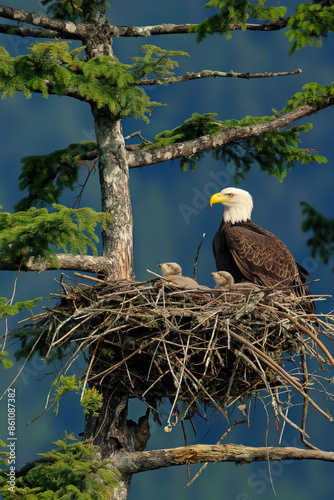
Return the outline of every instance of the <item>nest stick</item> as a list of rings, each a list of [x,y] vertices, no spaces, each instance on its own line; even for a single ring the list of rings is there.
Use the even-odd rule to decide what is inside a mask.
[[[78,273],[79,272],[74,272],[74,275],[81,278],[90,280],[98,283],[102,283],[105,284],[106,282],[106,280],[102,280],[95,277],[84,274]]]
[[[199,256],[200,251],[205,237],[205,233],[203,233],[201,241],[198,247],[197,253],[195,258],[194,267],[193,275],[193,279],[196,280],[197,270],[197,264]]]
[[[188,337],[187,342],[187,344],[184,353],[184,358],[182,362],[178,360],[181,364],[181,370],[180,379],[178,382],[178,384],[174,399],[167,422],[170,423],[170,421],[171,415],[174,410],[175,405],[176,405],[180,390],[184,374],[185,366],[187,358],[187,352],[189,347],[190,337]]]
[[[303,432],[300,435],[301,442],[310,449],[316,450],[317,448],[306,440],[305,437],[306,436],[308,437],[306,433],[306,423],[308,404],[308,372],[306,358],[305,350],[306,349],[302,348],[301,353],[301,359],[303,372],[304,388],[305,393],[307,397],[304,397],[303,406],[302,419],[301,424],[301,428]]]
[[[326,355],[326,356],[333,368],[334,368],[334,360],[328,350],[320,340],[309,330],[299,323],[289,314],[283,311],[277,310],[277,313],[284,316],[300,330],[311,338],[320,348]],[[261,307],[269,308],[271,306],[268,306],[261,304]]]

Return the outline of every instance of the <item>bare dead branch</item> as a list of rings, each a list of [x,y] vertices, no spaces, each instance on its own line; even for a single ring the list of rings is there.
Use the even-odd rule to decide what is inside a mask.
[[[271,77],[288,76],[298,74],[302,72],[301,68],[296,70],[288,72],[284,72],[268,73],[269,72],[251,74],[250,72],[246,73],[237,73],[233,71],[226,72],[206,70],[196,73],[188,73],[188,74],[176,77],[165,78],[162,83],[161,79],[144,79],[140,81],[137,85],[143,85],[147,86],[152,85],[160,85],[164,82],[167,83],[178,83],[193,80],[197,80],[206,78],[217,77],[236,78],[243,79],[266,78]]]
[[[54,30],[29,27],[24,27],[4,24],[0,24],[0,33],[16,36],[22,37],[43,38],[59,38],[61,35],[64,39],[64,35],[61,32]],[[79,39],[81,38],[74,33],[70,38],[73,39]]]
[[[153,144],[152,143],[152,142],[146,139],[141,135],[141,131],[136,131],[125,137],[124,138],[125,141],[137,136],[138,137],[143,141],[143,145]]]
[[[71,39],[77,39],[84,38],[89,28],[88,23],[76,23],[46,16],[35,12],[31,12],[2,5],[0,5],[0,17],[1,17],[19,22],[35,25],[45,29],[57,31],[58,35],[64,36]],[[31,34],[24,35],[22,31],[20,36],[32,36]],[[6,33],[10,35],[15,33]]]
[[[301,424],[301,428],[303,432],[300,435],[301,442],[308,448],[314,450],[319,449],[306,440],[305,435],[306,437],[306,420],[307,416],[309,392],[308,387],[308,373],[305,349],[303,346],[301,349],[301,359],[303,374],[304,387],[304,391],[306,395],[303,402],[303,408]]]
[[[224,433],[220,438],[216,444],[218,446],[221,442],[227,435],[232,429],[235,425],[241,424],[248,423],[247,419],[239,421],[234,421]],[[185,489],[189,487],[206,468],[209,462],[205,462],[203,465],[190,481],[189,481],[185,487]]]
[[[278,447],[250,447],[241,445],[227,444],[221,444],[219,445],[196,445],[184,447],[129,453],[124,453],[117,455],[115,465],[122,474],[134,474],[166,467],[207,462],[233,462],[237,464],[242,464],[263,461],[304,460],[319,460],[323,461],[334,462],[334,452],[328,452],[320,450],[306,450],[293,447],[280,448]]]
[[[205,233],[203,233],[201,241],[198,247],[196,255],[194,264],[193,279],[196,280],[197,268],[197,264],[199,256],[200,251],[205,237]]]

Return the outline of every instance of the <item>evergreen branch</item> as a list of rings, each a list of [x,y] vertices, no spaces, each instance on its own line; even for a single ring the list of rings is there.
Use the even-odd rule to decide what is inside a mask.
[[[221,77],[234,78],[249,79],[260,78],[273,77],[286,76],[298,74],[302,72],[301,68],[296,70],[288,72],[264,73],[257,73],[253,74],[249,73],[237,73],[232,70],[228,72],[206,70],[196,73],[190,73],[176,77],[164,78],[163,83],[178,83],[187,81],[213,77]],[[142,80],[135,85],[161,85],[162,83],[161,79],[155,78],[157,79],[148,79]]]
[[[135,168],[159,163],[173,159],[191,156],[197,153],[206,151],[243,139],[257,136],[278,130],[286,127],[297,120],[303,118],[330,106],[334,105],[334,96],[330,96],[309,104],[303,104],[284,114],[268,121],[258,123],[253,125],[232,127],[223,130],[216,135],[211,134],[202,136],[195,139],[190,140],[155,149],[135,151],[128,152],[128,158],[129,168]]]
[[[73,40],[82,39],[82,36],[75,33],[72,33],[66,36],[63,32],[55,30],[49,29],[28,27],[24,27],[4,24],[0,24],[0,33],[17,36],[23,37],[42,38],[57,38],[61,37]]]
[[[62,36],[69,38],[85,38],[85,36],[89,31],[89,25],[82,23],[76,23],[69,21],[53,18],[35,12],[31,12],[2,5],[0,5],[0,17],[1,17],[15,21],[35,25],[47,29],[55,30]]]
[[[13,214],[0,212],[0,257],[2,261],[20,263],[22,271],[24,264],[29,263],[33,259],[40,258],[48,264],[49,260],[57,269],[59,263],[54,247],[63,249],[66,254],[69,250],[73,256],[77,254],[86,255],[89,247],[95,257],[97,253],[96,244],[99,240],[94,231],[98,222],[101,224],[102,229],[106,229],[107,225],[112,222],[112,217],[106,213],[96,212],[89,207],[77,209],[69,209],[61,205],[53,204],[55,212],[49,213],[46,208],[37,209],[33,207],[26,211],[17,212]]]
[[[233,462],[240,465],[242,464],[263,461],[302,460],[318,460],[334,462],[334,452],[330,452],[319,450],[307,450],[294,447],[253,447],[233,444],[203,445],[196,445],[166,449],[145,451],[129,453],[125,452],[117,455],[114,465],[123,475],[129,475],[157,469],[179,465],[196,464],[206,462],[216,463],[221,462]]]
[[[0,260],[0,271],[16,271],[20,268],[21,271],[30,272],[52,271],[57,270],[68,271],[72,270],[75,271],[87,272],[105,276],[108,276],[112,270],[112,263],[108,258],[101,256],[94,257],[86,255],[56,254],[52,259],[30,258],[27,262],[20,264],[20,262],[15,260]]]
[[[78,58],[78,53],[82,51],[82,46],[70,51],[68,41],[55,41],[57,42],[36,43],[29,47],[31,54],[11,57],[4,47],[0,47],[0,90],[5,98],[13,95],[18,91],[23,92],[28,99],[34,92],[43,94],[46,99],[49,93],[61,96],[68,96],[97,105],[100,109],[107,106],[114,117],[123,118],[133,115],[147,122],[153,108],[162,104],[158,102],[151,101],[142,88],[135,85],[139,80],[137,72],[141,71],[143,75],[151,74],[162,79],[174,75],[171,71],[178,64],[169,57],[175,55],[188,55],[179,51],[166,51],[158,47],[146,45],[141,50],[146,52],[145,58],[137,57],[134,65],[123,64],[117,61],[113,57],[104,55],[90,59],[86,61]],[[162,63],[159,58],[163,59]]]

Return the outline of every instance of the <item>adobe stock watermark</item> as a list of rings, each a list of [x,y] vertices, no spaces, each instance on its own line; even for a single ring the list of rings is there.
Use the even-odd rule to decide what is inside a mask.
[[[186,224],[189,224],[192,216],[197,215],[204,209],[208,207],[211,196],[217,192],[230,185],[232,179],[232,175],[229,171],[225,170],[217,173],[210,171],[209,176],[212,180],[212,182],[208,182],[204,185],[202,189],[194,188],[192,190],[193,194],[194,194],[191,205],[183,203],[178,204],[178,208]]]
[[[35,356],[22,368],[22,364],[19,368],[20,369],[23,368],[20,374],[20,378],[26,387],[31,381],[35,382],[37,377],[41,375],[41,373],[47,369],[49,365],[48,365],[40,358]]]
[[[16,428],[16,388],[9,388],[7,393],[8,397],[8,428],[7,447],[9,451],[9,454],[7,458],[9,468],[7,474],[8,477],[7,482],[8,486],[8,490],[15,494],[16,481],[16,477],[15,473],[16,467],[16,447],[17,443]]]

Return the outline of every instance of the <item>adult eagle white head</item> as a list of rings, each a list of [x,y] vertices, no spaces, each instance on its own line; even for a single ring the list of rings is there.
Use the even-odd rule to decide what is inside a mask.
[[[291,291],[298,296],[310,295],[308,288],[305,284],[308,274],[306,270],[298,264],[286,246],[273,234],[252,222],[251,217],[253,202],[251,195],[245,190],[229,187],[213,195],[210,200],[210,205],[217,203],[223,204],[225,208],[221,224],[213,240],[213,251],[218,271],[223,270],[228,272],[233,276],[235,283],[248,282],[264,286],[282,285],[282,287],[291,287]],[[315,311],[314,303],[310,303],[304,307],[311,312]]]

